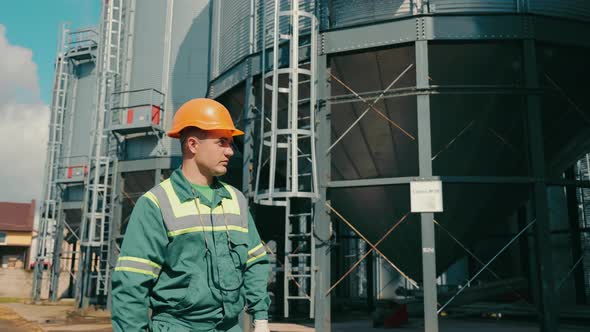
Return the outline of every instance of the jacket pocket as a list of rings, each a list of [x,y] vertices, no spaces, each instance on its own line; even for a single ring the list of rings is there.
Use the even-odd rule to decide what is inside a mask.
[[[184,295],[175,307],[176,310],[181,311],[194,311],[200,308],[211,307],[219,304],[213,295],[205,271],[195,270],[191,275],[188,287],[183,290]]]
[[[230,254],[235,268],[241,271],[245,269],[246,264],[248,257],[248,238],[247,234],[237,233],[239,234],[232,234],[230,240],[231,251]]]

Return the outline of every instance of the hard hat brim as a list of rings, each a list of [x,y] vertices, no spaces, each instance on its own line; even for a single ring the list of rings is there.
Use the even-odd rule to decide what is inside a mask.
[[[244,135],[244,132],[238,129],[234,128],[217,128],[213,129],[202,129],[206,131],[209,130],[227,130],[232,132],[232,136],[237,136]],[[172,138],[180,138],[180,133],[184,128],[188,127],[188,126],[177,129],[173,129],[167,132],[167,136],[171,137]]]

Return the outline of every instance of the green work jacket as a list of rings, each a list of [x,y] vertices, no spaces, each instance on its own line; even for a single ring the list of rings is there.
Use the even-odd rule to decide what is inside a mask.
[[[267,319],[270,301],[267,291],[267,284],[269,269],[267,255],[248,209],[247,201],[240,191],[217,180],[213,183],[214,193],[212,202],[195,190],[178,168],[169,178],[143,195],[136,203],[126,230],[119,257],[112,278],[112,319],[114,331],[143,331],[163,325],[171,326],[169,330],[196,331],[234,331],[238,317],[244,308],[256,319]]]

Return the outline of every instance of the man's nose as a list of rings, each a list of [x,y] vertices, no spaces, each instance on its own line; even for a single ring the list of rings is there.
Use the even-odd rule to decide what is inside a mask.
[[[231,145],[229,146],[225,149],[225,154],[228,158],[234,155],[234,151]]]

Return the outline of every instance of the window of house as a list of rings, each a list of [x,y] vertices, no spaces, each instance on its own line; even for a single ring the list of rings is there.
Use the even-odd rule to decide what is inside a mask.
[[[6,239],[7,241],[6,237],[7,239],[6,233],[2,232],[0,232],[0,244],[6,244]]]

